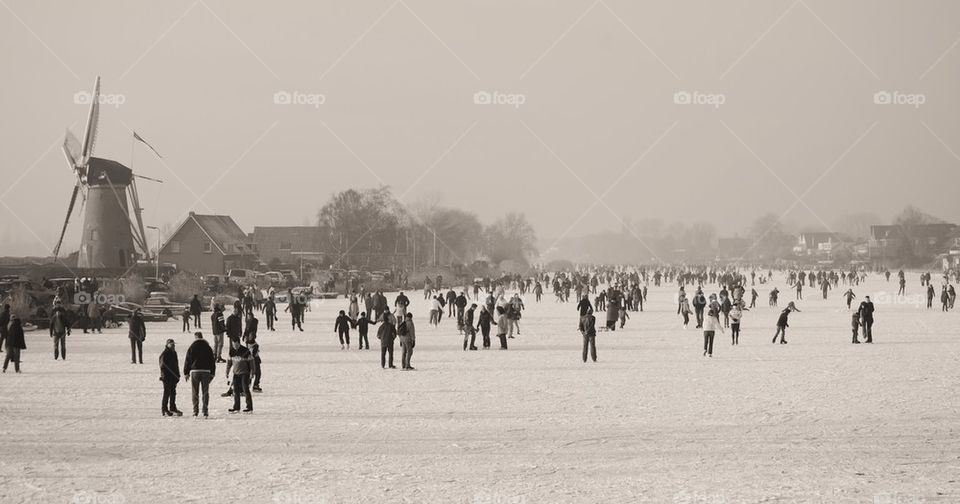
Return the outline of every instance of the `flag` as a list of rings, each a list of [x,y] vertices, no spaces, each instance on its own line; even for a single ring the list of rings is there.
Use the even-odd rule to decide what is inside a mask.
[[[151,149],[159,158],[163,158],[162,157],[157,150],[139,135],[138,135],[134,130],[133,135],[135,139],[141,142]]]

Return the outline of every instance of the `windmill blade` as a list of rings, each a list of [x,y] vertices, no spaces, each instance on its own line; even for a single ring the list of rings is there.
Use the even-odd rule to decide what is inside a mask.
[[[59,258],[59,253],[68,225],[81,185],[78,179],[78,181],[74,187],[70,200],[60,237],[53,251],[54,258]]]
[[[159,183],[163,183],[164,181],[160,179],[153,178],[141,175],[135,174],[134,173],[133,177],[143,179],[150,181]]]
[[[139,234],[138,242],[142,245],[145,259],[150,261],[151,255],[147,241],[142,216],[143,209],[140,205],[138,191],[136,185],[136,180],[134,177],[128,187],[129,199],[133,202],[134,208],[134,212],[137,226],[134,234]]]
[[[79,163],[81,159],[81,146],[78,139],[76,137],[68,128],[65,133],[63,149],[72,167],[76,167]]]
[[[92,156],[96,139],[99,115],[100,78],[99,75],[96,79],[94,90],[91,99],[91,104],[83,140],[81,152],[81,161],[80,165],[85,167]]]

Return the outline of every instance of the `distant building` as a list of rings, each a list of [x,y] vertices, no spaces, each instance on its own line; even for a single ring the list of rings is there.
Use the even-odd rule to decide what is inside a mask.
[[[160,249],[160,262],[174,264],[178,269],[202,275],[211,274],[225,274],[228,270],[236,268],[255,268],[260,262],[254,245],[231,217],[220,215],[199,215],[191,211],[188,216]]]
[[[320,263],[323,259],[323,230],[318,226],[257,226],[251,236],[251,240],[255,245],[261,261],[268,265],[276,261],[288,265],[295,265],[302,260],[313,263]]]
[[[794,249],[796,253],[804,255],[829,254],[835,244],[839,241],[836,233],[830,232],[803,232],[798,235],[798,241]]]

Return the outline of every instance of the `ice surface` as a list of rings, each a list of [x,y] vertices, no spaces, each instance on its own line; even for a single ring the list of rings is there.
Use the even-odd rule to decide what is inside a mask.
[[[0,502],[227,502],[231,499],[296,504],[327,502],[444,502],[509,503],[570,502],[862,502],[891,503],[960,501],[960,419],[958,415],[958,315],[917,306],[918,298],[895,299],[896,284],[876,276],[854,289],[858,296],[873,294],[877,305],[874,345],[850,345],[850,316],[842,300],[843,284],[825,301],[810,287],[791,318],[787,345],[771,345],[778,310],[765,306],[769,286],[758,286],[760,307],[745,314],[740,347],[731,347],[728,333],[717,335],[714,358],[703,358],[701,332],[682,329],[672,301],[676,286],[650,287],[646,313],[632,313],[626,329],[597,335],[599,363],[581,363],[575,304],[556,304],[548,293],[539,305],[529,296],[520,331],[509,351],[464,352],[453,321],[445,318],[440,330],[428,326],[421,291],[410,293],[419,329],[413,372],[380,369],[378,343],[371,328],[372,351],[360,350],[341,351],[333,327],[334,314],[348,303],[343,299],[317,303],[306,317],[305,333],[292,333],[285,313],[275,333],[259,331],[265,378],[252,415],[229,415],[222,366],[214,385],[210,420],[192,420],[188,384],[180,383],[178,405],[187,417],[161,418],[157,358],[168,336],[177,340],[181,363],[192,337],[181,333],[179,321],[148,325],[144,365],[131,365],[125,329],[68,337],[68,361],[54,362],[50,338],[43,332],[28,333],[22,375],[0,374]],[[795,297],[778,274],[782,305]],[[908,292],[921,293],[916,273],[908,277]]]

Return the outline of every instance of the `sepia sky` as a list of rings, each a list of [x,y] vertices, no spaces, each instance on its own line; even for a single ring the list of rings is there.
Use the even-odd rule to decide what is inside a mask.
[[[50,2],[0,1],[0,64],[4,70],[0,107],[0,255],[48,254],[58,235],[74,180],[60,151],[65,127],[82,136],[87,107],[75,94],[89,91],[100,74],[104,99],[95,156],[115,159],[165,183],[139,182],[146,225],[176,226],[188,212],[231,214],[241,226],[314,224],[317,210],[335,190],[388,184],[406,204],[428,197],[476,213],[486,224],[507,211],[524,211],[542,239],[618,229],[622,217],[714,222],[721,235],[743,232],[760,213],[772,212],[794,223],[823,227],[850,213],[872,212],[886,220],[909,203],[950,221],[960,221],[960,3],[951,0],[916,2],[795,0],[639,2],[626,0],[504,1],[399,0],[279,2],[208,0]],[[76,250],[81,216],[76,214],[64,248]],[[165,157],[160,161],[142,144],[130,146],[134,129]]]

